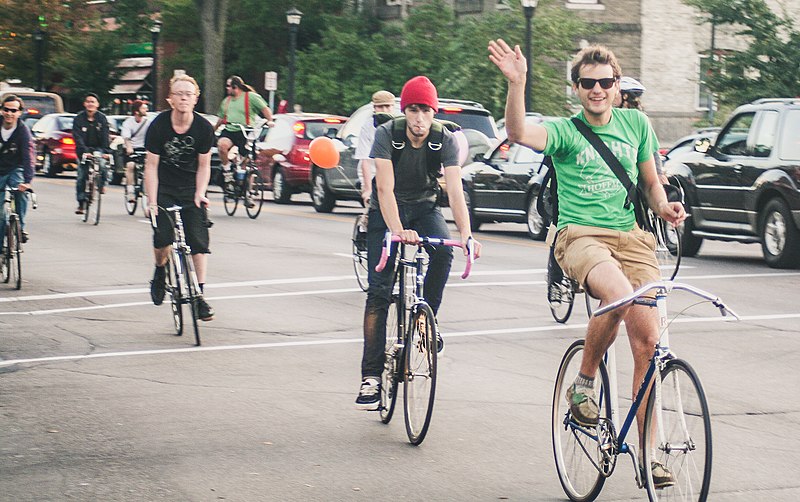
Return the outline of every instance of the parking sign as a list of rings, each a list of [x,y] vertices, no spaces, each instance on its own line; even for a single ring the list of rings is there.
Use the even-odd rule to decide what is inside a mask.
[[[265,72],[265,90],[270,91],[277,91],[277,72]]]

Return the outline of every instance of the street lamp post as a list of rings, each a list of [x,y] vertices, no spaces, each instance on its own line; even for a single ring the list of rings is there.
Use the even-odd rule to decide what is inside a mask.
[[[289,68],[288,85],[287,111],[292,111],[294,103],[295,83],[295,64],[296,42],[297,32],[303,13],[293,6],[286,13],[286,18],[289,25],[290,41]]]
[[[158,57],[158,41],[162,26],[162,22],[156,19],[150,29],[152,40],[152,52],[153,56],[152,67],[152,80],[153,84],[152,101],[153,110],[157,111],[159,106],[158,95],[159,88]]]
[[[521,0],[526,20],[525,53],[525,57],[527,61],[527,71],[525,87],[525,105],[526,111],[532,111],[532,100],[531,91],[533,71],[532,73],[533,63],[531,54],[532,28],[532,19],[539,0]]]
[[[46,33],[41,28],[37,28],[33,35],[35,45],[36,67],[36,73],[37,91],[44,91],[43,80],[43,69],[44,47],[44,42]]]

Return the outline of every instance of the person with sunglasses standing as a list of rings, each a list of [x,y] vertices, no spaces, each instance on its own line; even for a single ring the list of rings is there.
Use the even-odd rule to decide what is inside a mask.
[[[597,151],[569,117],[540,124],[525,123],[524,95],[527,62],[517,44],[513,49],[502,39],[489,42],[489,58],[501,71],[508,81],[505,117],[509,141],[520,143],[551,156],[558,181],[559,212],[555,250],[556,258],[563,269],[604,305],[630,294],[636,288],[661,278],[655,255],[655,237],[636,226],[633,204],[626,204],[627,190]],[[638,180],[654,213],[675,225],[685,219],[685,211],[679,202],[670,203],[657,176],[653,157],[656,141],[655,134],[646,116],[638,110],[614,108],[614,102],[620,92],[621,68],[613,52],[603,46],[591,45],[581,50],[573,60],[571,72],[572,88],[581,101],[582,109],[574,116],[596,134],[618,159],[631,180]],[[599,411],[594,382],[601,359],[616,337],[620,324],[624,319],[634,360],[633,392],[643,379],[652,350],[659,337],[657,311],[642,305],[629,305],[589,320],[579,374],[565,396],[575,421],[587,427],[597,426]],[[650,466],[656,488],[674,485],[674,477],[665,465],[654,463]],[[642,408],[637,416],[641,455],[644,412]]]
[[[246,137],[239,126],[252,126],[255,118],[261,115],[266,119],[268,128],[274,126],[273,115],[271,110],[262,96],[255,91],[251,86],[246,84],[241,77],[233,75],[226,80],[226,97],[221,103],[217,114],[219,118],[213,129],[216,130],[222,125],[226,126],[219,135],[218,146],[222,170],[226,182],[230,182],[233,178],[232,171],[230,167],[229,150],[236,145],[241,156],[246,146]]]
[[[0,129],[0,198],[6,187],[17,188],[23,192],[29,189],[35,170],[32,135],[26,125],[19,119],[24,109],[23,100],[14,94],[7,94],[2,101],[2,125]],[[25,230],[25,217],[27,210],[27,199],[21,192],[15,192],[17,212],[20,218],[20,225],[22,229],[22,243],[27,242],[28,234]],[[5,218],[0,215],[0,248],[2,248],[5,235]]]

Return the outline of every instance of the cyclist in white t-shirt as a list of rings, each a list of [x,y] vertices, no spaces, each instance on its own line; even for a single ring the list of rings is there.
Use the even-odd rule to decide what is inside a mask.
[[[361,193],[365,206],[369,204],[372,188],[372,180],[375,174],[375,165],[374,160],[370,158],[370,154],[374,140],[376,128],[373,120],[366,120],[359,134],[359,141],[356,147],[353,157],[359,160],[358,174],[361,185]],[[374,93],[371,100],[373,107],[374,113],[392,113],[395,105],[395,97],[391,92],[384,90],[379,90]]]
[[[136,197],[134,187],[134,162],[130,159],[134,152],[141,153],[145,153],[145,139],[149,123],[147,115],[149,109],[147,104],[140,100],[135,100],[132,106],[132,116],[125,120],[121,128],[121,135],[123,139],[125,148],[125,163],[126,193],[129,201],[134,202]]]

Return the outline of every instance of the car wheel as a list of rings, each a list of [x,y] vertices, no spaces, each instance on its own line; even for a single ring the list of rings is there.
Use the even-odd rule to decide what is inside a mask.
[[[774,198],[767,203],[760,215],[760,234],[763,254],[766,262],[771,268],[792,268],[797,266],[800,261],[800,236],[793,222],[790,211],[782,199]]]
[[[273,179],[273,184],[272,189],[274,202],[281,204],[285,204],[289,203],[292,195],[290,188],[287,183],[285,174],[283,168],[278,167],[275,172]]]
[[[42,167],[42,171],[46,177],[55,177],[58,173],[54,164],[51,153],[49,151],[45,151],[43,156]]]
[[[681,248],[681,252],[682,256],[693,257],[698,253],[703,241],[703,237],[698,237],[693,235],[694,226],[693,225],[691,216],[688,215],[684,222],[678,225],[677,230],[680,236]]]
[[[325,180],[324,174],[321,170],[317,169],[313,171],[314,181],[312,191],[312,199],[315,210],[322,213],[330,213],[336,205],[336,198],[330,191]]]
[[[482,222],[475,214],[473,210],[472,202],[472,198],[469,190],[465,189],[463,191],[464,195],[464,199],[467,207],[470,223],[470,227],[472,231],[479,231]]]
[[[528,201],[527,216],[527,228],[529,236],[534,240],[541,241],[545,239],[548,229],[548,225],[544,217],[539,212],[537,208],[537,198],[535,194],[531,194]]]

